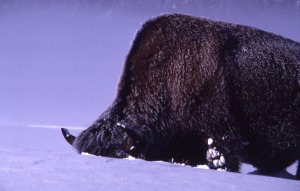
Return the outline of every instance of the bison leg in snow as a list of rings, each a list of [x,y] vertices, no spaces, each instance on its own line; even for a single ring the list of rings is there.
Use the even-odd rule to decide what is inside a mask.
[[[296,175],[296,179],[299,180],[300,180],[300,158],[298,161],[298,166]]]

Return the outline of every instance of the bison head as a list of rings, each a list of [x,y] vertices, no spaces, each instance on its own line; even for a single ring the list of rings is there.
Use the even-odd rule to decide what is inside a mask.
[[[126,158],[130,156],[143,159],[150,160],[156,160],[155,154],[161,156],[162,148],[158,149],[159,147],[155,146],[155,151],[152,150],[153,146],[153,140],[151,140],[151,133],[145,133],[140,130],[144,129],[146,128],[140,128],[139,127],[140,131],[134,131],[135,128],[129,126],[122,123],[116,123],[102,119],[98,119],[92,126],[85,130],[77,137],[70,134],[68,130],[63,128],[61,129],[64,136],[68,143],[69,143],[80,153],[87,153],[99,156],[103,156],[119,158]]]

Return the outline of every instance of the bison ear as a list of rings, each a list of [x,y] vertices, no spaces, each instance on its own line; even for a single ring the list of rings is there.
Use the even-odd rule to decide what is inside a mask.
[[[123,150],[128,153],[134,152],[139,145],[140,143],[140,138],[138,134],[136,133],[131,129],[127,127],[122,124],[118,123],[117,125],[124,133],[125,131],[126,137],[123,143]]]

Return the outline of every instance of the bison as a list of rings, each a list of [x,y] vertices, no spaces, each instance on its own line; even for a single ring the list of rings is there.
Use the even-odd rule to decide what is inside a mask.
[[[70,134],[67,129],[62,129],[65,138],[80,153],[85,152],[96,155],[120,158],[131,156],[151,161],[158,160],[183,163],[193,166],[200,164],[207,164],[212,165],[207,159],[207,152],[209,148],[207,140],[213,140],[213,146],[226,160],[224,166],[228,171],[239,172],[240,162],[251,164],[263,172],[269,173],[282,170],[296,161],[300,159],[300,43],[248,26],[238,25],[178,14],[172,14],[158,17],[145,23],[137,34],[130,51],[127,56],[115,99],[108,109],[102,113],[92,126],[85,130],[77,137]],[[298,166],[296,178],[300,180],[300,166]]]

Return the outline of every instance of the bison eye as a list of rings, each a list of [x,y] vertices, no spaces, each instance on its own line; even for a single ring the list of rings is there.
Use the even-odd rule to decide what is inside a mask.
[[[132,153],[133,152],[139,147],[140,139],[139,135],[131,129],[122,124],[118,123],[117,122],[117,126],[126,134],[126,137],[123,143],[123,150],[128,153]]]

